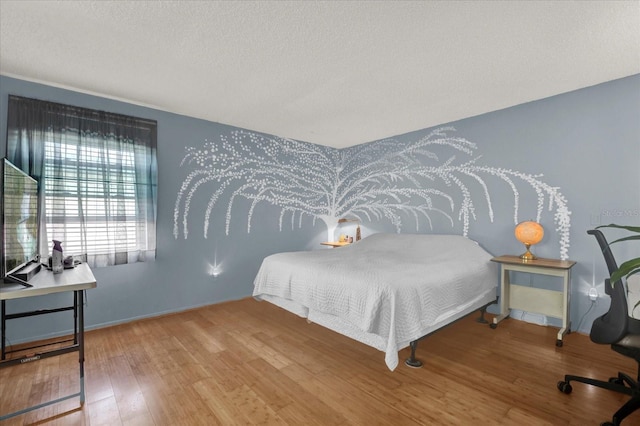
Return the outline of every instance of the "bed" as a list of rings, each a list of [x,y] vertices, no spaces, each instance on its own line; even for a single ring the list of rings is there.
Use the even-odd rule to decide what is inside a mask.
[[[489,254],[477,242],[459,235],[392,234],[378,233],[342,248],[272,254],[264,259],[254,281],[254,298],[272,303],[297,315],[384,352],[386,366],[392,371],[398,366],[398,351],[411,345],[413,362],[417,365],[415,350],[418,340],[448,324],[476,310],[482,310],[496,301],[498,271]]]

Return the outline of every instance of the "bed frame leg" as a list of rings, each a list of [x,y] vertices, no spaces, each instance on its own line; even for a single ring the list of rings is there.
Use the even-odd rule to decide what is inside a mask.
[[[484,324],[487,324],[488,322],[484,317],[485,314],[488,307],[488,306],[499,303],[498,302],[498,298],[496,298],[496,300],[487,304],[481,308],[480,309],[480,317],[476,318],[476,322]]]
[[[479,312],[480,312],[480,316],[476,319],[476,322],[483,324],[487,324],[489,322],[484,318],[487,308],[487,306],[485,306],[481,308]]]
[[[410,358],[406,359],[405,362],[406,365],[413,368],[418,368],[422,367],[423,363],[415,358],[415,352],[417,348],[418,341],[416,340],[411,342],[410,343],[411,350],[411,354]]]
[[[405,360],[405,364],[410,367],[414,368],[418,368],[422,367],[423,363],[415,358],[415,354],[417,347],[419,339],[420,340],[427,336],[426,334],[425,336],[410,342],[411,354],[409,358]],[[498,299],[495,300],[489,303],[480,308],[480,316],[476,320],[476,322],[486,324],[489,322],[484,318],[488,306],[498,303]]]

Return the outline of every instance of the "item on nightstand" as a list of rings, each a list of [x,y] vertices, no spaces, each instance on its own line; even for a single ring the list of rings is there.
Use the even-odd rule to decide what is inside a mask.
[[[357,224],[355,241],[360,241],[361,239],[360,219],[354,218],[350,219],[346,218],[342,218],[338,220],[339,224],[343,223],[352,222],[356,222]]]
[[[52,251],[52,260],[51,267],[54,274],[62,273],[64,269],[63,262],[63,250],[61,246],[61,241],[53,240],[54,245]]]
[[[525,221],[518,224],[515,228],[514,233],[517,240],[524,244],[526,248],[526,252],[519,257],[525,261],[537,259],[530,251],[530,246],[539,243],[544,238],[544,229],[540,224],[534,221]]]

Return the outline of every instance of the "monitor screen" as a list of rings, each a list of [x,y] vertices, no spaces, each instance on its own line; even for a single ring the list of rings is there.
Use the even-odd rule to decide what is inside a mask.
[[[16,167],[5,158],[2,165],[2,233],[3,237],[1,271],[3,277],[18,271],[32,261],[38,261],[38,182]]]

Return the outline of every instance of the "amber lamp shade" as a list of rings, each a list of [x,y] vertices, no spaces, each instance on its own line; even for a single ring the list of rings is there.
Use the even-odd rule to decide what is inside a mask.
[[[519,257],[525,261],[527,260],[532,260],[536,258],[530,251],[530,246],[538,243],[544,238],[544,229],[539,223],[532,221],[525,221],[518,224],[515,229],[514,233],[517,240],[524,244],[526,248],[526,252]]]

